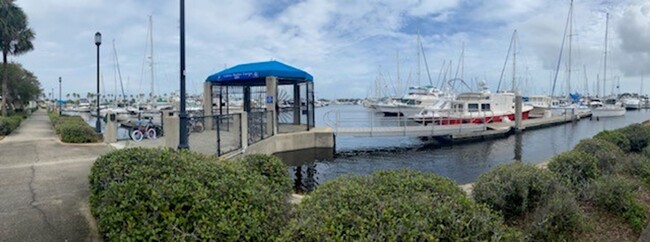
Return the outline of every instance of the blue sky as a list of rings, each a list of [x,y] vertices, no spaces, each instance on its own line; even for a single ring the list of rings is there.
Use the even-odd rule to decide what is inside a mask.
[[[529,94],[549,94],[550,78],[557,62],[570,0],[415,0],[397,1],[291,0],[226,0],[222,1],[186,0],[187,62],[188,91],[200,94],[205,77],[226,67],[242,63],[275,59],[306,70],[315,76],[317,96],[325,98],[364,97],[370,93],[377,78],[394,83],[397,78],[398,50],[401,87],[418,84],[416,36],[419,30],[432,79],[437,82],[442,63],[452,62],[454,73],[464,44],[463,78],[470,84],[484,79],[492,89],[496,89],[512,31],[517,28],[519,35],[516,74],[522,92]],[[64,93],[86,93],[95,91],[95,48],[92,35],[98,31],[102,32],[101,61],[104,93],[115,93],[116,71],[114,60],[117,55],[126,92],[132,94],[149,92],[149,68],[146,64],[148,16],[153,15],[155,92],[159,94],[178,90],[179,36],[178,1],[82,0],[52,1],[20,0],[16,2],[25,11],[36,34],[35,50],[22,56],[11,58],[35,73],[41,81],[46,93],[56,86],[59,75],[64,79]],[[650,66],[650,2],[641,0],[605,1],[600,0],[575,0],[574,30],[571,68],[563,61],[558,80],[558,92],[566,92],[567,69],[571,70],[571,90],[585,92],[585,84],[588,79],[589,92],[595,92],[595,78],[603,72],[605,12],[611,13],[607,93],[614,81],[620,79],[621,91],[639,92],[643,72]],[[420,84],[429,83],[422,59]],[[397,84],[383,84],[393,87],[384,92],[395,93]],[[509,66],[505,80],[512,80],[512,72]],[[111,46],[115,39],[116,56]]]

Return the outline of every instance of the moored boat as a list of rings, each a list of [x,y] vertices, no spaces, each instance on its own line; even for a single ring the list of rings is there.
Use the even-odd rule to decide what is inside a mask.
[[[426,124],[431,123],[444,125],[468,123],[480,123],[507,122],[515,119],[515,94],[510,92],[498,93],[494,94],[485,89],[481,92],[460,93],[454,101],[449,101],[451,105],[451,109],[441,110],[426,109],[410,118],[417,122]],[[522,105],[522,119],[529,119],[529,114],[533,107],[528,105]]]

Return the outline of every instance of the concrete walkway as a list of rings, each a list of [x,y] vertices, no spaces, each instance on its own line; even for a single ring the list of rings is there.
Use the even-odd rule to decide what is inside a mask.
[[[91,165],[98,156],[112,150],[107,144],[75,145],[62,144],[58,141],[45,111],[39,110],[21,124],[19,128],[0,142],[0,241],[94,241],[101,240],[96,230],[87,202],[89,194],[88,176]]]

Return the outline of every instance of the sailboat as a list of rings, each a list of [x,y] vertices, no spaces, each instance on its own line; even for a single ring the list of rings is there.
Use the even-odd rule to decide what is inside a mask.
[[[592,115],[590,107],[585,104],[582,100],[584,97],[577,93],[571,93],[572,69],[572,56],[573,34],[573,18],[574,2],[571,0],[570,5],[561,46],[557,64],[554,74],[553,83],[551,94],[552,99],[548,106],[550,111],[555,115],[567,115],[569,112],[580,117],[584,117]],[[568,36],[567,70],[566,68],[566,89],[569,95],[558,97],[554,97],[558,77],[562,60],[565,45],[565,41]]]
[[[625,115],[626,111],[625,106],[614,97],[609,97],[602,101],[598,99],[592,99],[591,105],[592,111],[593,116],[598,117],[614,117],[621,116]],[[607,79],[607,57],[608,31],[609,17],[609,13],[607,13],[606,18],[605,42],[604,63],[603,91],[603,97],[605,97],[605,83]]]

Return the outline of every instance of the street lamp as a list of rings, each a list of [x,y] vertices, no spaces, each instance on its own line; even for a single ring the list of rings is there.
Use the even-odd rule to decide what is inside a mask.
[[[100,88],[99,90],[100,84],[99,80],[100,70],[99,62],[100,54],[101,36],[101,32],[97,32],[95,35],[95,43],[97,47],[97,84],[96,95],[97,99],[96,104],[97,109],[96,114],[97,114],[96,121],[96,133],[101,133],[100,109],[100,99],[99,101],[100,93]]]
[[[180,135],[178,149],[189,149],[188,141],[187,118],[186,107],[185,102],[186,100],[185,75],[185,17],[184,0],[180,0],[180,93],[180,113],[179,117],[180,121],[179,130],[180,128],[179,135]]]
[[[62,114],[62,104],[61,100],[62,96],[62,90],[61,86],[62,84],[62,80],[60,76],[59,79],[59,101],[58,99],[59,105],[59,116],[63,115]]]
[[[99,63],[100,55],[101,35],[100,31],[95,34],[95,44],[97,48],[97,79],[96,77],[97,81],[96,98],[97,96],[96,103],[97,110],[96,113],[96,133],[101,133],[101,129],[100,110],[100,88],[99,90],[100,82],[99,76],[100,74],[100,68]]]

